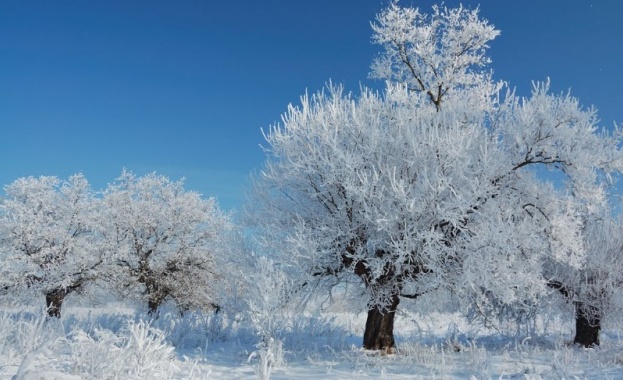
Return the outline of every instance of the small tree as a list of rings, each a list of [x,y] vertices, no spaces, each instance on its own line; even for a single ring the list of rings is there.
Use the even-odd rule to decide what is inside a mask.
[[[269,379],[273,368],[284,364],[283,339],[280,335],[285,324],[285,309],[296,291],[294,288],[297,284],[295,279],[286,275],[286,271],[277,263],[265,256],[250,257],[253,261],[252,265],[248,270],[252,271],[244,275],[246,280],[245,302],[247,307],[250,321],[260,340],[256,346],[259,358],[258,367],[258,372],[260,379]]]
[[[198,193],[184,190],[183,181],[172,182],[166,177],[154,174],[138,177],[126,170],[105,192],[103,200],[106,208],[105,240],[115,265],[109,272],[112,283],[120,290],[133,292],[137,286],[141,286],[150,313],[155,313],[161,304],[168,299],[173,300],[183,310],[196,307],[205,308],[216,306],[216,284],[222,276],[218,266],[218,258],[231,248],[234,232],[230,216],[220,210],[214,198],[204,199]]]
[[[70,177],[68,181],[61,181],[57,177],[21,178],[5,187],[6,197],[1,204],[0,221],[0,231],[2,238],[1,260],[5,262],[8,286],[28,286],[42,292],[45,296],[49,316],[60,317],[62,304],[67,295],[82,288],[89,281],[96,277],[103,261],[102,253],[99,244],[98,222],[96,218],[99,205],[83,175],[79,174]]]

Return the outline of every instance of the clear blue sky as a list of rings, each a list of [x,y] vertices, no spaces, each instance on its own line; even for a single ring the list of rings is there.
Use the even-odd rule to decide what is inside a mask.
[[[217,197],[224,209],[239,208],[244,201],[243,191],[251,172],[260,169],[265,155],[259,147],[263,140],[260,130],[278,121],[289,103],[296,103],[306,89],[313,93],[331,79],[356,92],[361,84],[378,87],[382,84],[368,79],[369,66],[379,47],[370,44],[370,22],[387,2],[372,0],[185,0],[1,0],[0,11],[0,185],[5,185],[22,176],[56,175],[64,178],[82,171],[95,188],[102,188],[119,175],[124,167],[139,174],[155,171],[175,179],[186,177],[186,188]],[[472,8],[480,4],[481,14],[503,32],[492,44],[491,54],[496,78],[509,81],[522,94],[528,94],[532,80],[551,78],[555,92],[570,90],[585,106],[596,105],[604,126],[623,120],[623,0],[495,0],[465,1],[461,3]],[[432,1],[402,1],[401,5],[414,5],[429,11]],[[459,1],[444,1],[447,6],[456,6]]]

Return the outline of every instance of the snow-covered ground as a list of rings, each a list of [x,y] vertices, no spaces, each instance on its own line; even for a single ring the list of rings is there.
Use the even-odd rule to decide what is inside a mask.
[[[360,346],[365,318],[365,313],[339,311],[312,314],[298,313],[283,317],[283,326],[271,348],[283,348],[283,355],[275,354],[270,379],[343,379],[366,378],[403,379],[623,379],[623,340],[613,330],[602,333],[602,346],[597,349],[583,349],[569,345],[573,328],[572,321],[553,317],[533,325],[533,333],[512,331],[512,326],[489,330],[469,323],[460,314],[432,312],[421,315],[415,312],[403,311],[397,316],[395,329],[398,348],[396,354],[386,355],[362,350]],[[118,303],[89,307],[68,304],[61,321],[46,321],[41,312],[16,304],[4,304],[0,309],[0,379],[256,379],[261,378],[260,363],[265,352],[259,351],[256,345],[259,339],[254,330],[241,320],[222,315],[189,314],[181,318],[175,313],[163,313],[158,320],[146,323],[146,316]]]

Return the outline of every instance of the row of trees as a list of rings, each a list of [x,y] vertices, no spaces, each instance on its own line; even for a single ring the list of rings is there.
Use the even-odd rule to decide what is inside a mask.
[[[400,302],[430,293],[453,294],[472,314],[484,319],[532,314],[544,308],[555,293],[563,296],[575,306],[576,343],[588,346],[598,344],[602,320],[622,315],[622,221],[611,216],[607,193],[614,175],[623,171],[622,134],[598,129],[596,111],[580,107],[577,98],[549,93],[549,83],[535,84],[531,96],[520,99],[505,83],[493,81],[486,49],[499,32],[474,10],[433,7],[431,15],[393,3],[377,16],[372,40],[384,49],[372,65],[372,76],[386,81],[383,93],[365,89],[356,97],[335,84],[314,95],[302,97],[300,106],[290,106],[282,121],[265,134],[269,149],[263,171],[255,178],[244,220],[256,243],[252,256],[242,246],[242,236],[214,201],[183,189],[183,183],[152,174],[140,178],[126,171],[104,191],[95,193],[81,174],[62,182],[55,177],[23,178],[6,187],[0,210],[0,269],[4,288],[22,285],[44,292],[51,316],[59,316],[64,296],[98,279],[119,294],[139,296],[154,313],[165,300],[173,300],[181,309],[213,307],[220,302],[216,284],[225,284],[235,291],[234,283],[246,283],[246,292],[261,291],[248,302],[258,321],[289,299],[309,294],[330,293],[333,287],[356,283],[363,289],[369,307],[362,346],[368,349],[392,349],[394,317]],[[564,180],[555,182],[543,169],[558,173]],[[246,266],[245,258],[256,258],[256,268]],[[236,273],[223,269],[238,262]],[[267,336],[276,326],[259,329]]]
[[[294,277],[304,277],[302,289],[330,291],[332,286],[358,279],[364,286],[369,310],[362,345],[368,349],[393,349],[393,317],[402,298],[414,299],[426,293],[447,290],[482,318],[542,310],[549,294],[557,290],[576,305],[577,330],[575,342],[588,346],[596,344],[603,312],[619,302],[622,276],[619,263],[622,253],[621,224],[611,219],[606,195],[613,176],[623,170],[620,130],[611,133],[598,129],[596,111],[581,108],[576,98],[549,93],[549,82],[535,84],[531,96],[520,99],[505,83],[493,81],[486,45],[500,33],[474,10],[434,7],[429,16],[413,8],[403,8],[395,2],[379,14],[373,26],[373,41],[384,49],[372,64],[372,77],[386,81],[383,93],[365,89],[356,97],[333,85],[312,96],[302,96],[300,106],[290,106],[281,121],[266,133],[268,156],[263,172],[254,180],[254,199],[247,215],[261,233],[264,248],[281,255],[279,261],[289,264]],[[559,173],[565,180],[555,182],[543,169]]]
[[[197,193],[184,190],[182,181],[173,182],[165,177],[154,174],[138,177],[125,170],[117,180],[100,193],[93,192],[83,174],[74,175],[64,182],[55,177],[22,178],[5,187],[6,197],[2,200],[0,216],[0,268],[4,290],[14,290],[20,287],[34,288],[45,295],[49,315],[59,317],[63,301],[68,294],[83,290],[87,284],[97,281],[121,296],[137,297],[147,303],[150,312],[154,313],[163,302],[172,299],[181,309],[214,307],[217,303],[214,283],[219,281],[218,260],[225,250],[232,249],[236,237],[230,216],[220,211],[214,199],[204,199]]]

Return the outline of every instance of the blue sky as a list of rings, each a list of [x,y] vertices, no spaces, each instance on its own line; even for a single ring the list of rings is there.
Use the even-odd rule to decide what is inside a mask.
[[[311,92],[321,89],[329,79],[357,92],[360,85],[380,87],[381,83],[368,79],[369,66],[379,47],[370,44],[371,31],[369,23],[387,2],[372,0],[182,0],[178,1],[142,0],[2,0],[0,4],[0,185],[5,185],[22,176],[56,175],[64,178],[81,171],[97,190],[115,179],[124,167],[139,174],[155,171],[175,179],[186,177],[186,188],[217,197],[224,209],[241,208],[250,173],[260,169],[264,158],[261,128],[267,129],[306,89]],[[554,92],[570,90],[585,106],[596,105],[604,127],[623,120],[623,0],[521,0],[483,0],[461,2],[472,9],[480,4],[481,14],[503,33],[491,45],[492,68],[496,78],[509,81],[522,94],[528,94],[533,80],[551,79]],[[429,11],[433,1],[401,1]],[[459,1],[444,1],[447,6],[456,6]]]

